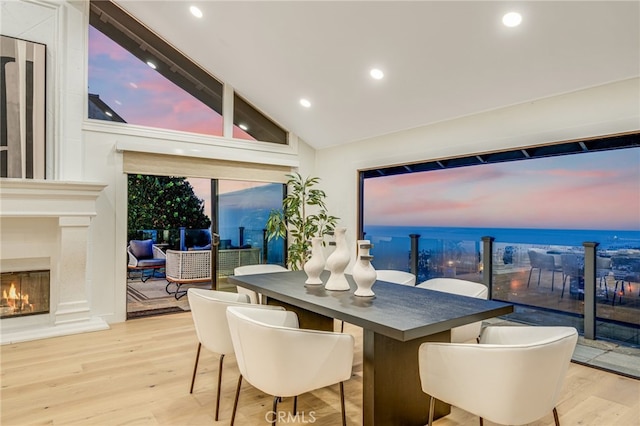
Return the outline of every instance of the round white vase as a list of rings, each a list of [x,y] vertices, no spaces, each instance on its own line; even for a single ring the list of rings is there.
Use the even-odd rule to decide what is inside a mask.
[[[350,253],[346,241],[346,228],[335,228],[334,233],[336,248],[327,259],[326,264],[327,269],[332,273],[324,287],[328,290],[341,291],[350,290],[350,286],[344,274],[345,269],[349,263],[350,259]]]
[[[320,275],[325,266],[325,262],[322,245],[323,239],[322,237],[311,237],[311,257],[304,265],[304,270],[307,275],[307,279],[304,284],[314,285],[323,284],[322,280],[320,279]]]
[[[352,270],[352,275],[357,287],[357,288],[353,295],[364,297],[370,297],[376,295],[371,289],[377,278],[377,274],[375,269],[371,263],[372,256],[369,254],[372,247],[369,240],[358,240],[357,254],[358,253],[357,261]]]

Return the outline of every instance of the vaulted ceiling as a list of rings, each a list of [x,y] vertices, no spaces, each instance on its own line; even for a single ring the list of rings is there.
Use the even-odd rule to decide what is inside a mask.
[[[494,1],[202,1],[144,1],[116,0],[118,4],[218,78],[234,87],[237,92],[276,121],[318,149],[417,127],[437,122],[640,76],[640,1]],[[502,25],[503,14],[517,10],[522,16],[522,24],[512,28]],[[384,71],[384,78],[376,81],[368,74],[373,67]],[[195,18],[188,10],[194,4],[203,12],[202,18]],[[312,105],[306,109],[299,102],[304,97]]]

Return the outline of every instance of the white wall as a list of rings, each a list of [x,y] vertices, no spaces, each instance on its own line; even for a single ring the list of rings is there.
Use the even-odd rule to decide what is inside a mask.
[[[341,226],[347,227],[347,239],[355,246],[357,219],[357,188],[358,170],[404,163],[412,163],[454,156],[508,149],[552,142],[640,130],[640,79],[636,78],[602,86],[471,116],[365,140],[342,147],[335,147],[318,151],[316,155],[316,174],[321,177],[323,186],[328,195],[329,212],[341,218]]]

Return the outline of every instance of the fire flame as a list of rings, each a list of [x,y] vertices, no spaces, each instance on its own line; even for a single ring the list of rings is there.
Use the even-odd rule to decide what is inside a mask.
[[[14,309],[14,311],[25,310],[32,310],[34,306],[29,303],[29,295],[25,294],[23,295],[17,291],[15,284],[12,282],[9,289],[8,294],[6,288],[2,292],[2,298],[7,301],[8,306]]]

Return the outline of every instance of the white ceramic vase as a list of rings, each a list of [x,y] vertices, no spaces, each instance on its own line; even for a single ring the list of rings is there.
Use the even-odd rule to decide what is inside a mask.
[[[370,297],[376,294],[372,291],[372,287],[378,277],[375,269],[371,263],[372,256],[370,254],[370,250],[372,247],[369,240],[358,240],[357,251],[357,260],[352,271],[352,275],[357,287],[357,288],[353,295],[364,297]]]
[[[323,284],[322,280],[320,279],[320,275],[325,266],[325,261],[322,244],[324,238],[320,237],[311,237],[311,257],[304,265],[304,270],[308,277],[304,284],[314,285]]]
[[[349,263],[350,259],[350,251],[346,242],[346,228],[335,228],[334,233],[336,248],[327,259],[326,264],[327,269],[332,273],[324,287],[328,290],[341,291],[351,290],[349,284],[344,274],[345,269]]]

